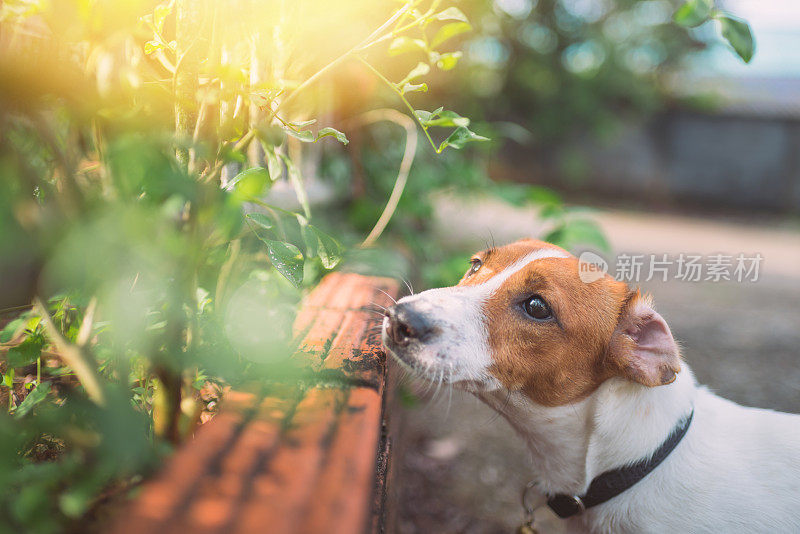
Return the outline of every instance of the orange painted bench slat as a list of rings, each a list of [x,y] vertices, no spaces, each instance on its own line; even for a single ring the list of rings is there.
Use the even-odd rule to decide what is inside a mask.
[[[382,432],[384,425],[383,400],[387,367],[380,340],[380,314],[376,306],[387,306],[399,290],[395,280],[335,272],[325,277],[304,301],[295,323],[295,333],[304,336],[298,356],[328,379],[302,390],[296,385],[291,394],[259,399],[245,392],[229,391],[219,415],[199,429],[195,438],[172,456],[158,475],[143,485],[141,493],[120,515],[111,531],[118,534],[204,533],[331,533],[354,534],[371,531],[376,523],[371,516],[375,492],[384,481],[376,481],[376,461],[384,448]]]

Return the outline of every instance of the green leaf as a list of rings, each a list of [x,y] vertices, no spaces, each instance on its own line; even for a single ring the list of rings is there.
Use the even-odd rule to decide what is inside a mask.
[[[26,318],[17,318],[6,325],[0,332],[0,343],[7,343],[13,339],[20,331],[26,323]]]
[[[456,52],[440,54],[436,62],[438,68],[445,71],[453,69],[457,65],[458,61],[462,56],[462,52],[458,51]]]
[[[424,110],[415,110],[414,112],[419,121],[424,124],[428,121],[436,117],[443,111],[444,107],[440,107],[435,110],[431,112]]]
[[[406,83],[400,90],[401,94],[405,94],[411,92],[428,92],[428,87],[426,83],[418,84],[414,84]]]
[[[316,228],[315,226],[309,224],[307,227],[316,240],[317,249],[317,253],[323,265],[327,269],[332,269],[342,260],[342,248],[339,242],[329,235]]]
[[[268,147],[273,148],[281,145],[284,141],[286,136],[285,133],[286,128],[274,124],[270,125],[262,125],[257,126],[256,135],[259,138],[266,151]]]
[[[579,246],[592,246],[598,249],[606,252],[610,250],[609,244],[599,226],[593,221],[586,219],[578,219],[567,221],[554,229],[545,236],[544,240],[562,247],[568,250],[573,250]]]
[[[280,241],[266,239],[259,237],[267,246],[267,252],[273,267],[296,287],[299,287],[303,279],[303,272],[304,260],[301,251],[294,245]]]
[[[406,77],[397,84],[396,84],[398,88],[403,86],[408,83],[414,81],[414,79],[427,74],[430,72],[430,66],[423,62],[419,62],[416,67],[411,70]]]
[[[559,194],[548,188],[540,186],[506,183],[497,183],[490,191],[499,198],[515,206],[526,206],[535,205],[543,210],[552,206],[562,206],[563,202]]]
[[[41,316],[31,316],[25,324],[25,329],[31,332],[35,332],[37,328],[41,322]]]
[[[401,36],[392,41],[389,47],[388,52],[390,56],[395,56],[410,52],[418,51],[427,52],[427,46],[424,40],[420,39],[413,39],[406,36]]]
[[[528,201],[543,207],[561,205],[563,201],[560,195],[554,191],[548,188],[540,186],[529,186],[526,196]]]
[[[293,122],[288,122],[287,124],[296,129],[303,128],[314,124],[318,121],[315,119],[311,119],[309,120]]]
[[[144,48],[144,52],[146,55],[150,55],[154,53],[159,50],[164,48],[164,45],[160,42],[156,40],[150,40],[145,43]]]
[[[719,16],[718,19],[721,25],[721,31],[722,35],[728,42],[737,54],[745,63],[749,63],[754,55],[755,45],[753,36],[749,25],[742,20],[727,16]]]
[[[303,142],[311,143],[315,141],[316,139],[313,133],[309,130],[303,130],[297,131],[287,127],[283,129],[286,134],[296,138]]]
[[[43,339],[39,336],[28,336],[23,342],[16,346],[9,349],[7,354],[8,364],[11,367],[22,367],[30,364],[36,361],[41,354],[44,343]]]
[[[440,154],[448,146],[456,149],[460,149],[470,142],[478,142],[489,141],[489,139],[474,133],[466,127],[458,127],[446,140],[442,142],[437,150]]]
[[[455,22],[446,24],[439,29],[431,42],[431,48],[435,48],[452,38],[472,30],[472,26],[466,22]]]
[[[271,146],[262,144],[265,150],[265,155],[267,163],[267,167],[270,179],[274,182],[281,178],[283,171],[283,166],[273,147]]]
[[[452,111],[444,110],[435,117],[430,118],[426,121],[422,121],[426,127],[461,127],[465,128],[469,126],[470,122],[469,118],[463,117]]]
[[[282,154],[280,156],[286,166],[289,179],[295,191],[298,201],[303,209],[304,213],[307,218],[311,217],[310,207],[307,194],[300,171],[288,157]]]
[[[269,230],[273,228],[274,224],[272,220],[268,215],[261,213],[249,213],[245,216],[260,227]]]
[[[40,383],[40,384],[28,394],[21,404],[17,407],[14,416],[17,418],[22,418],[46,398],[51,388],[51,384],[48,382]]]
[[[270,183],[270,177],[266,169],[259,167],[252,167],[238,174],[233,180],[233,187],[238,197],[244,200],[258,197],[264,194]]]
[[[3,376],[2,384],[7,387],[9,388],[13,388],[13,382],[15,374],[15,370],[12,368],[6,372]]]
[[[86,512],[92,497],[85,492],[87,491],[75,490],[67,490],[60,494],[58,498],[59,509],[68,517],[73,518],[78,518]]]
[[[326,127],[319,130],[317,134],[317,140],[322,138],[331,136],[346,146],[349,142],[345,134],[331,127]]]
[[[673,16],[675,23],[688,28],[693,28],[700,25],[708,20],[711,15],[711,11],[714,7],[714,0],[689,0],[679,8]]]
[[[440,21],[453,20],[464,22],[468,22],[466,15],[459,9],[455,7],[450,7],[434,15],[433,18]]]
[[[695,27],[709,20],[713,7],[713,0],[687,0],[675,13],[673,17],[674,21],[679,25],[686,27]]]

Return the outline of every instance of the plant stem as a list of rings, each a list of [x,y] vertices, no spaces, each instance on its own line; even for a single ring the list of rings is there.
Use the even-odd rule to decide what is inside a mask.
[[[362,51],[398,35],[424,22],[435,10],[435,5],[439,5],[437,1],[428,11],[418,17],[412,22],[398,28],[371,41],[358,46],[356,51]],[[379,31],[385,28],[389,24],[385,24],[369,37],[374,37]],[[402,14],[400,9],[396,15]],[[409,6],[408,4],[403,8],[407,9]]]
[[[170,442],[176,445],[180,442],[180,436],[179,427],[181,411],[180,409],[181,399],[182,379],[181,375],[173,372],[162,366],[156,367],[156,375],[158,378],[162,396],[160,406],[154,406],[154,410],[160,411],[160,414],[154,414],[154,418],[159,419],[160,423],[158,430],[160,430],[159,434]]]
[[[407,3],[383,24],[357,45],[353,47],[342,55],[338,57],[307,79],[297,87],[283,100],[272,110],[268,119],[268,124],[279,110],[279,109],[295,99],[301,91],[313,83],[330,70],[356,52],[364,49],[375,44],[370,42],[377,35],[405,13],[409,7]]]
[[[221,310],[226,288],[227,282],[234,265],[238,257],[241,246],[241,242],[239,239],[235,239],[230,243],[228,256],[220,270],[216,286],[214,302],[215,309]]]
[[[198,73],[203,56],[203,46],[198,46],[203,32],[205,13],[205,2],[201,0],[177,0],[176,5],[176,40],[177,44],[176,53],[178,59],[175,68],[174,78],[175,106],[175,126],[177,134],[187,137],[191,136],[198,119],[196,96],[199,85]],[[182,165],[189,166],[189,151],[185,148],[178,148],[177,156]]]
[[[424,132],[427,139],[437,154],[441,152],[429,134],[427,129],[418,118],[414,109],[404,95],[396,86],[396,85],[389,80],[363,58],[359,57],[358,59],[365,65],[381,80],[395,92],[408,109],[410,112],[411,116]]]
[[[418,137],[415,123],[413,119],[393,109],[380,109],[365,113],[361,118],[364,123],[383,121],[389,121],[399,125],[406,130],[406,142],[403,156],[395,183],[386,205],[381,215],[372,230],[360,245],[361,249],[372,246],[385,229],[394,214],[406,185],[410,169],[415,157]]]
[[[68,342],[55,325],[46,306],[37,296],[34,300],[34,309],[41,317],[48,336],[56,347],[61,358],[67,365],[71,367],[92,401],[99,405],[105,405],[105,393],[103,388],[92,357],[86,352],[85,348],[79,347]]]

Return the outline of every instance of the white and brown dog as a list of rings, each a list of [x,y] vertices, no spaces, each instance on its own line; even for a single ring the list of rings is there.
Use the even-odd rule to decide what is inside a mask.
[[[666,323],[646,297],[607,275],[588,284],[579,278],[579,260],[559,247],[531,239],[475,254],[472,265],[457,286],[430,290],[403,298],[387,312],[383,325],[384,344],[400,363],[428,380],[443,380],[471,392],[502,414],[527,443],[533,458],[531,474],[553,510],[567,520],[570,532],[656,533],[711,532],[781,533],[800,532],[800,416],[738,406],[697,385]]]

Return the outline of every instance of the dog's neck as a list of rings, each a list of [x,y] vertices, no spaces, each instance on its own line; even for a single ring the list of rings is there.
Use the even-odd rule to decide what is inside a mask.
[[[690,369],[683,363],[683,369],[672,384],[651,388],[621,379],[609,379],[588,397],[578,402],[558,407],[544,407],[534,403],[523,392],[503,390],[472,392],[504,416],[525,441],[532,455],[533,465],[532,477],[541,491],[550,494],[563,493],[583,495],[593,478],[605,471],[631,463],[648,456],[660,446],[684,415],[690,411],[695,397],[696,385]]]

